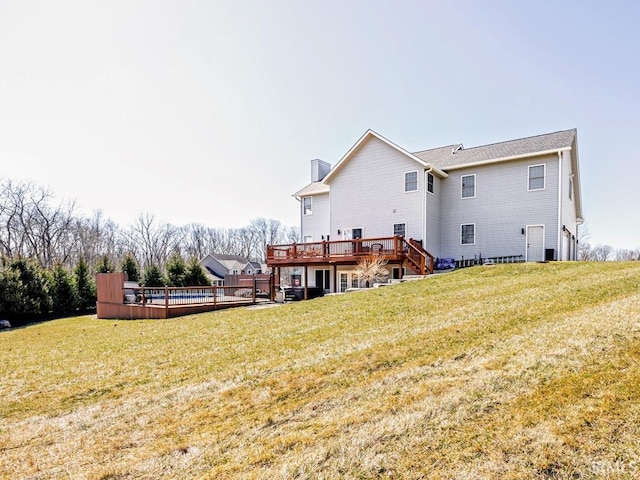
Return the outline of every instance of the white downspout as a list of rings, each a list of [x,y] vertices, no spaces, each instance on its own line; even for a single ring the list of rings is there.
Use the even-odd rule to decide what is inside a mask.
[[[562,261],[562,243],[563,245],[562,238],[563,234],[562,229],[562,195],[563,173],[562,168],[563,164],[562,159],[562,151],[558,151],[559,168],[558,189],[558,230],[557,241],[558,261]]]
[[[427,212],[428,185],[428,174],[432,172],[433,168],[431,165],[429,168],[424,170],[424,189],[423,213],[422,217],[423,227],[423,247],[426,251],[427,247],[427,220],[426,216]]]

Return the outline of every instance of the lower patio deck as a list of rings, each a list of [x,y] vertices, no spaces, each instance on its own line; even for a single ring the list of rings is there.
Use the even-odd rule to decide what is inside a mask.
[[[257,293],[262,291],[254,281],[249,285],[239,285],[223,287],[206,286],[202,287],[134,287],[126,286],[126,273],[106,273],[97,275],[96,279],[98,299],[97,304],[97,318],[102,319],[163,319],[235,307],[252,305],[270,302],[269,294]],[[266,293],[271,290],[270,285],[261,286]]]

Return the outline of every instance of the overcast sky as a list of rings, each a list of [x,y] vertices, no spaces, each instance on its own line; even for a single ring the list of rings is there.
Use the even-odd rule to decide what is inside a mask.
[[[0,0],[0,177],[49,187],[60,201],[75,200],[79,211],[88,215],[97,209],[125,228],[144,212],[177,226],[194,222],[213,227],[240,227],[259,217],[278,219],[286,225],[299,225],[298,203],[291,195],[310,181],[310,159],[319,158],[335,164],[369,127],[410,152],[456,143],[469,147],[577,127],[584,213],[592,242],[620,248],[640,248],[640,157],[637,146],[640,130],[640,3],[612,1],[312,1],[176,1]]]

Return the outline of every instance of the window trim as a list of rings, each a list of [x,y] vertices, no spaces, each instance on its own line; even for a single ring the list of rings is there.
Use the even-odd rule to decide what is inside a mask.
[[[404,234],[400,236],[406,237],[407,222],[400,222],[398,223],[394,223],[393,226],[393,235],[396,236],[396,226],[403,225]]]
[[[419,189],[419,183],[418,170],[413,170],[415,171],[409,171],[404,173],[404,192],[406,193],[410,193],[417,192]],[[415,185],[416,185],[415,189],[409,190],[407,190],[407,175],[409,175],[410,174],[415,174]]]
[[[302,197],[302,205],[303,215],[305,216],[312,215],[313,213],[313,197],[311,196],[304,196],[306,197]],[[305,207],[305,200],[309,199],[309,206],[308,213],[306,208]]]
[[[545,190],[546,188],[546,162],[541,164],[529,165],[528,168],[528,178],[527,185],[528,191],[534,191]],[[535,167],[539,167],[542,166],[543,168],[543,186],[538,188],[531,188],[531,169]]]
[[[460,225],[460,245],[463,246],[475,245],[476,243],[476,230],[475,232],[476,224],[474,223],[466,223]],[[464,243],[463,240],[463,227],[465,226],[469,226],[469,225],[473,226],[473,242],[471,243]]]
[[[303,243],[312,243],[313,241],[313,236],[311,235],[306,235],[304,236],[303,237]]]
[[[431,194],[434,194],[434,175],[431,173],[427,172],[427,192]]]
[[[477,189],[476,174],[468,174],[466,175],[461,175],[461,199],[469,199],[476,198]],[[465,177],[474,177],[473,191],[473,195],[471,196],[464,196],[464,188],[463,182]]]

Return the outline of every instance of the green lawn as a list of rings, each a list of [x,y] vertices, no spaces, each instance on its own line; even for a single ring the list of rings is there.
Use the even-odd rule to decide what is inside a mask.
[[[640,478],[640,262],[523,264],[476,267],[403,284],[263,309],[240,308],[167,320],[115,321],[86,316],[52,321],[0,333],[0,478],[67,479],[191,478],[429,478],[441,479]]]

